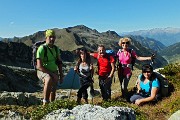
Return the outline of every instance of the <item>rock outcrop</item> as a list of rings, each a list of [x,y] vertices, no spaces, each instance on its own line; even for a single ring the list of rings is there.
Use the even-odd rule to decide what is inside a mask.
[[[168,120],[180,120],[180,110],[177,111],[173,114],[172,114]]]
[[[1,42],[0,40],[0,64],[4,64],[6,65],[22,67],[29,68],[33,68],[32,64],[31,66],[32,54],[32,48],[23,43],[13,42]],[[61,57],[63,61],[73,62],[75,58],[74,59],[74,55],[73,52],[67,51],[62,51],[61,49]]]
[[[9,92],[3,91],[5,92],[0,93],[0,105],[17,105],[24,106],[37,105],[41,104],[41,98],[37,98],[35,94],[30,93],[16,92]]]
[[[51,113],[50,113],[44,117],[44,120],[65,120],[65,119],[69,120],[73,119],[71,120],[135,120],[136,118],[134,110],[130,109],[132,108],[124,107],[115,107],[103,108],[99,106],[95,106],[88,104],[84,104],[86,105],[80,105],[75,107],[71,110],[62,110],[62,109],[54,111]]]
[[[0,63],[3,64],[11,65],[16,66],[26,67],[30,67],[31,63],[32,53],[32,48],[25,45],[24,43],[10,42],[7,43],[3,42],[0,41]]]
[[[17,92],[36,92],[41,90],[42,88],[42,83],[36,76],[36,72],[35,70],[15,67],[9,67],[4,65],[0,65],[0,91]]]

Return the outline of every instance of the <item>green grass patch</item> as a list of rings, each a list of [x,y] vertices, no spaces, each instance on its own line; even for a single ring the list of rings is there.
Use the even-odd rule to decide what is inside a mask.
[[[38,120],[42,118],[42,117],[55,110],[62,109],[67,109],[71,110],[72,109],[76,106],[77,106],[76,102],[75,101],[65,100],[57,100],[53,102],[46,105],[47,106],[41,106],[43,105],[38,106],[36,110],[34,110],[31,114],[31,118],[34,120]]]

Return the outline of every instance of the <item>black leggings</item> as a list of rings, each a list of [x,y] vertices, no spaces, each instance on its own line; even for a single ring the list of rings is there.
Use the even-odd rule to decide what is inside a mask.
[[[80,78],[80,82],[81,86],[77,93],[77,97],[79,98],[83,98],[82,97],[85,99],[89,98],[88,97],[87,89],[90,85],[90,82],[88,78],[87,80],[83,78]]]

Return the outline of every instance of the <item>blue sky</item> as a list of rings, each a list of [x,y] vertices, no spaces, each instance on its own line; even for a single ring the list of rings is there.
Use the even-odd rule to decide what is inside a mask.
[[[131,31],[152,29],[155,28],[164,28],[169,27],[180,28],[180,14],[179,16],[180,8],[180,0],[0,0],[0,37],[13,37],[15,36],[20,37],[33,34],[35,32],[53,28],[60,28],[72,27],[78,25],[84,25],[90,28],[98,30],[100,32],[104,32],[108,30],[112,30],[118,33]]]

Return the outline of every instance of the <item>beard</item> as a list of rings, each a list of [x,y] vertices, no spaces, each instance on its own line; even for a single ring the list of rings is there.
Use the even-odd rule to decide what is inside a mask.
[[[51,46],[55,45],[54,44],[54,41],[49,41],[48,45]]]

